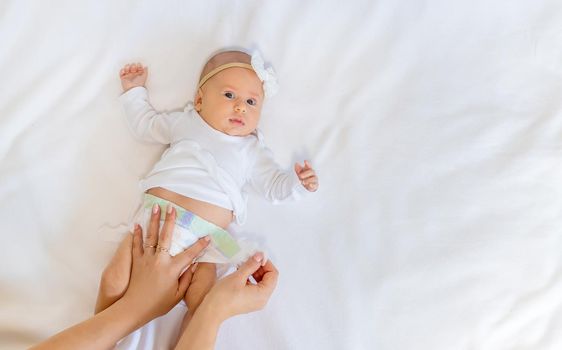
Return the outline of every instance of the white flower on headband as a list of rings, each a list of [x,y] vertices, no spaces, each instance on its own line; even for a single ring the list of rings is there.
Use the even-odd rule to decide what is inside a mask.
[[[275,72],[272,67],[265,68],[264,61],[259,52],[257,50],[252,53],[251,58],[251,64],[259,79],[262,81],[264,93],[266,98],[274,96],[278,91],[278,86],[277,77]]]

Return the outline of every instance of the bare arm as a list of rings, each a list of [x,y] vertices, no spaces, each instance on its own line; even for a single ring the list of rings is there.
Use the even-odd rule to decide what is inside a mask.
[[[178,341],[176,349],[189,350],[210,350],[214,348],[219,328],[223,321],[235,315],[256,311],[265,307],[277,284],[278,272],[274,265],[269,261],[265,263],[263,253],[257,253],[240,267],[237,271],[219,280],[206,296]],[[256,280],[257,284],[247,282],[250,275]]]
[[[97,314],[93,317],[83,322],[61,332],[41,343],[31,348],[32,350],[53,349],[100,349],[111,348],[117,341],[141,326],[148,321],[135,311],[143,309],[133,305],[126,300],[120,299],[109,308]]]
[[[207,303],[203,302],[194,314],[187,327],[182,334],[175,349],[182,349],[189,350],[193,349],[202,350],[210,350],[214,349],[219,328],[222,322],[216,315],[215,316]]]
[[[81,323],[65,330],[37,345],[31,349],[103,349],[113,347],[117,341],[156,317],[166,314],[184,296],[192,276],[191,269],[186,269],[193,261],[209,244],[209,237],[201,238],[189,248],[173,257],[167,253],[171,244],[171,238],[176,216],[175,208],[167,212],[164,225],[160,234],[158,234],[158,223],[160,216],[160,211],[153,212],[151,220],[157,225],[151,225],[147,237],[147,245],[143,246],[142,229],[137,225],[133,237],[132,251],[133,257],[131,276],[129,285],[123,297],[101,312]]]

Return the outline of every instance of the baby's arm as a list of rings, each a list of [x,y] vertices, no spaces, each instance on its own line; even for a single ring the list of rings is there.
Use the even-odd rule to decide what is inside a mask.
[[[168,144],[172,143],[174,125],[178,121],[182,114],[181,112],[169,113],[160,113],[156,111],[149,102],[148,93],[144,86],[148,75],[148,67],[144,67],[140,63],[136,64],[127,64],[119,73],[124,93],[119,97],[125,110],[128,124],[131,130],[136,137],[144,141]]]
[[[282,170],[273,157],[273,153],[266,147],[261,146],[256,155],[256,159],[251,174],[250,183],[253,188],[271,202],[276,203],[291,199],[296,199],[306,191],[314,191],[318,188],[317,179],[312,168],[308,168],[311,164],[305,163],[306,168],[298,168],[295,166],[295,173],[288,173]],[[311,190],[306,186],[310,184],[304,180],[310,181]],[[299,178],[300,173],[304,175],[303,180]],[[313,179],[309,170],[312,170]]]

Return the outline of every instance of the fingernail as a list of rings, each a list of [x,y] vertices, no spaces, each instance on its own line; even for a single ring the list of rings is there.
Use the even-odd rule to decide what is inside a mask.
[[[167,213],[170,214],[172,213],[172,210],[173,208],[171,204],[168,204],[167,207]]]
[[[140,229],[140,225],[137,223],[135,223],[134,228],[135,231],[138,231]]]
[[[209,242],[211,239],[209,235],[208,235],[203,238],[206,242]]]
[[[152,213],[154,214],[158,213],[159,209],[159,205],[156,203],[155,203],[152,208]]]
[[[254,254],[253,258],[257,263],[258,261],[258,263],[262,261],[263,257],[261,253],[256,253],[257,254]]]

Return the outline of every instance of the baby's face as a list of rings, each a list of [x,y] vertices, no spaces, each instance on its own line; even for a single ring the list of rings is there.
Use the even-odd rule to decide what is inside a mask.
[[[206,122],[215,129],[231,136],[245,136],[251,134],[257,127],[260,117],[263,100],[263,92],[262,83],[254,72],[244,68],[235,67],[223,70],[211,78],[202,86],[195,99],[195,108]]]

